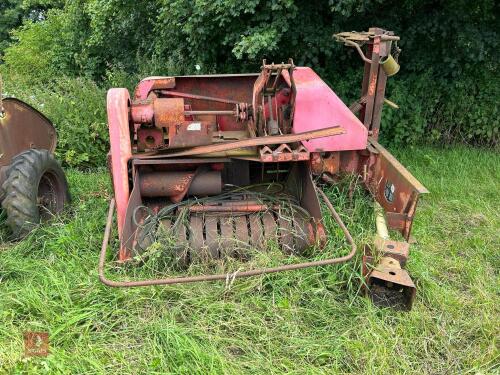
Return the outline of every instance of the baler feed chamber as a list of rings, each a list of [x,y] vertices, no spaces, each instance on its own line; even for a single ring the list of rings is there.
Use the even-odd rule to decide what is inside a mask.
[[[250,258],[253,251],[265,251],[270,246],[278,246],[285,254],[300,254],[315,243],[325,243],[324,230],[321,223],[321,211],[308,164],[303,162],[287,163],[262,163],[250,161],[223,159],[175,159],[156,161],[136,159],[132,161],[133,175],[133,185],[126,213],[122,237],[120,258],[124,260],[131,257],[145,255],[153,244],[178,267],[185,267],[194,262],[203,262],[231,257],[244,261]]]

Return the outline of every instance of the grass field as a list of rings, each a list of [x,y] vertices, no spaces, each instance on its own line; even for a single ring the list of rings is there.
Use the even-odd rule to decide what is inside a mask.
[[[317,373],[414,374],[499,373],[500,281],[500,155],[496,152],[464,148],[442,149],[424,148],[395,149],[395,154],[432,193],[421,201],[413,231],[417,244],[412,245],[408,268],[418,288],[417,298],[412,311],[408,313],[376,308],[360,294],[360,257],[350,264],[276,274],[226,283],[212,283],[119,290],[107,288],[97,281],[97,261],[111,189],[106,172],[68,172],[74,202],[66,216],[37,230],[32,236],[17,244],[4,242],[0,254],[0,373],[77,373],[82,374],[119,373],[123,374],[168,373],[194,374],[243,373]],[[374,227],[370,203],[358,189],[352,202],[347,199],[345,187],[332,187],[329,194],[359,245],[373,237]],[[23,335],[24,331],[49,331],[51,354],[46,358],[23,359]],[[114,277],[145,277],[159,275],[154,262],[138,270],[108,271]],[[327,250],[317,258],[348,251],[332,223],[327,223],[333,233]],[[255,261],[274,264],[281,260],[270,255]]]

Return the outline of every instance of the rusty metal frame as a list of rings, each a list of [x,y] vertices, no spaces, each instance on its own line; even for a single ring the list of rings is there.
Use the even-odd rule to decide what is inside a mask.
[[[400,231],[405,239],[409,240],[413,221],[418,201],[420,195],[430,193],[399,161],[374,139],[370,137],[369,141],[375,152],[366,170],[365,182],[369,190],[384,209],[388,225],[391,229],[395,229]],[[393,197],[392,201],[387,198],[385,191],[388,185],[394,187]]]
[[[333,126],[327,128],[299,133],[293,134],[270,136],[258,137],[229,142],[206,145],[193,147],[182,151],[170,153],[164,153],[156,155],[151,155],[151,158],[168,158],[186,156],[204,155],[212,153],[223,152],[242,148],[280,144],[297,142],[312,139],[334,136],[344,134],[345,130],[339,126]]]
[[[364,291],[374,302],[380,306],[391,306],[411,310],[416,294],[416,287],[408,273],[404,268],[409,256],[409,246],[408,242],[390,240],[376,237],[374,245],[376,250],[376,255],[372,250],[371,246],[365,244],[362,260],[362,274],[365,280]],[[372,288],[375,285],[380,285],[381,283],[396,289],[392,293],[401,293],[403,306],[396,306],[392,305],[378,295]]]
[[[401,39],[392,32],[384,30],[380,28],[370,28],[368,32],[348,32],[340,33],[335,35],[336,40],[356,49],[364,63],[364,74],[362,88],[361,98],[350,106],[351,111],[355,113],[359,112],[359,118],[371,133],[370,134],[374,139],[378,139],[383,103],[384,105],[387,75],[381,66],[380,61],[390,53],[391,43]],[[361,47],[366,45],[366,56]]]
[[[297,161],[305,161],[310,159],[310,154],[305,147],[301,145],[294,149],[287,144],[282,144],[274,150],[273,150],[267,146],[262,147],[259,151],[260,157],[259,161],[264,162],[274,162]]]
[[[316,188],[317,192],[320,194],[332,215],[332,216],[343,232],[347,241],[351,247],[351,251],[345,256],[316,261],[285,265],[260,269],[256,269],[232,273],[204,275],[184,277],[177,277],[161,279],[155,279],[135,281],[116,281],[106,278],[104,271],[107,249],[110,240],[115,206],[114,197],[110,203],[105,230],[99,259],[98,272],[100,281],[104,284],[110,287],[137,287],[157,285],[164,285],[181,284],[240,278],[300,269],[317,266],[325,266],[347,262],[353,258],[357,252],[357,248],[355,243],[347,228],[336,211],[326,195],[322,190]]]

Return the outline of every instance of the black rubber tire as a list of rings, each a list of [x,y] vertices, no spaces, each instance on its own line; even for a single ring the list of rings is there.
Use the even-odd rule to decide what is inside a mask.
[[[14,157],[6,173],[6,179],[1,188],[3,197],[2,206],[7,215],[6,223],[10,228],[14,238],[19,239],[25,236],[41,222],[62,211],[65,205],[70,199],[66,177],[60,165],[49,151],[43,150],[30,149],[21,153]]]

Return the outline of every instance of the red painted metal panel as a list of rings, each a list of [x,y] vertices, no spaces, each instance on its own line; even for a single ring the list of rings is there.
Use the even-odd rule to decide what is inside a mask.
[[[301,142],[311,152],[357,150],[366,149],[368,133],[366,128],[342,101],[314,71],[307,67],[298,67],[293,72],[293,76],[296,88],[296,96],[293,127],[293,132],[296,133],[325,128],[338,125],[345,129],[347,133],[333,137],[327,137]]]
[[[117,209],[117,217],[119,237],[122,241],[122,234],[130,192],[129,184],[128,165],[132,153],[129,126],[129,106],[130,97],[128,91],[122,88],[113,88],[108,91],[107,98],[107,109],[111,154],[111,165],[115,197]]]

